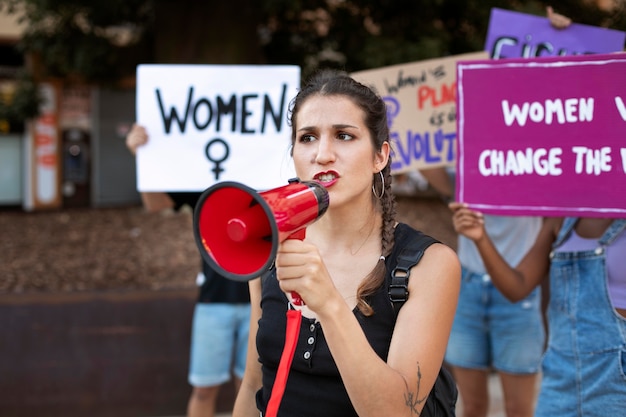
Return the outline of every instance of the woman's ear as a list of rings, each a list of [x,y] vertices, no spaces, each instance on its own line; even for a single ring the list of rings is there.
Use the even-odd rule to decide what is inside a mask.
[[[382,145],[380,150],[376,152],[375,157],[375,164],[376,172],[381,171],[387,165],[389,158],[391,150],[389,142],[385,141]]]

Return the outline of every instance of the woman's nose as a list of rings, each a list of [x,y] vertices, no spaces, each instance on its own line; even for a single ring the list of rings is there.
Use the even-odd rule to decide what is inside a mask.
[[[331,140],[325,138],[321,138],[318,143],[317,151],[315,161],[320,164],[326,164],[335,160],[335,154],[333,145]]]

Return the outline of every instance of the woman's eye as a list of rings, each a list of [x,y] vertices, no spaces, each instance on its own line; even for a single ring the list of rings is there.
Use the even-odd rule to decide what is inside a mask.
[[[301,136],[299,141],[302,143],[307,143],[311,142],[315,140],[315,138],[313,135],[309,134],[305,134]]]
[[[353,136],[347,133],[342,133],[344,132],[337,134],[338,139],[343,140],[341,141],[346,141],[350,140],[354,138]]]

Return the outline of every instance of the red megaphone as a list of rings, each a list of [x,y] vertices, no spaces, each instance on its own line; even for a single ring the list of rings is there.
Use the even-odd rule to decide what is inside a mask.
[[[204,260],[219,274],[227,278],[238,281],[246,281],[259,277],[271,268],[275,258],[278,244],[288,238],[303,239],[306,227],[323,215],[328,207],[329,199],[327,190],[319,183],[312,181],[301,181],[296,178],[289,181],[288,185],[262,192],[258,192],[247,186],[234,182],[224,182],[213,185],[202,193],[194,211],[194,231],[195,239]]]

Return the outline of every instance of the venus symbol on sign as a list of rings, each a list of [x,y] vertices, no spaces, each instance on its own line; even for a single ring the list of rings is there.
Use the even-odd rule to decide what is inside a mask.
[[[207,157],[210,161],[214,163],[214,168],[210,171],[214,172],[216,182],[219,178],[220,174],[225,170],[221,167],[221,163],[228,159],[229,153],[229,146],[223,139],[219,138],[215,138],[208,143],[205,148],[205,153]],[[221,144],[222,150],[222,154],[221,159],[211,155],[211,147],[215,148],[220,146]]]

